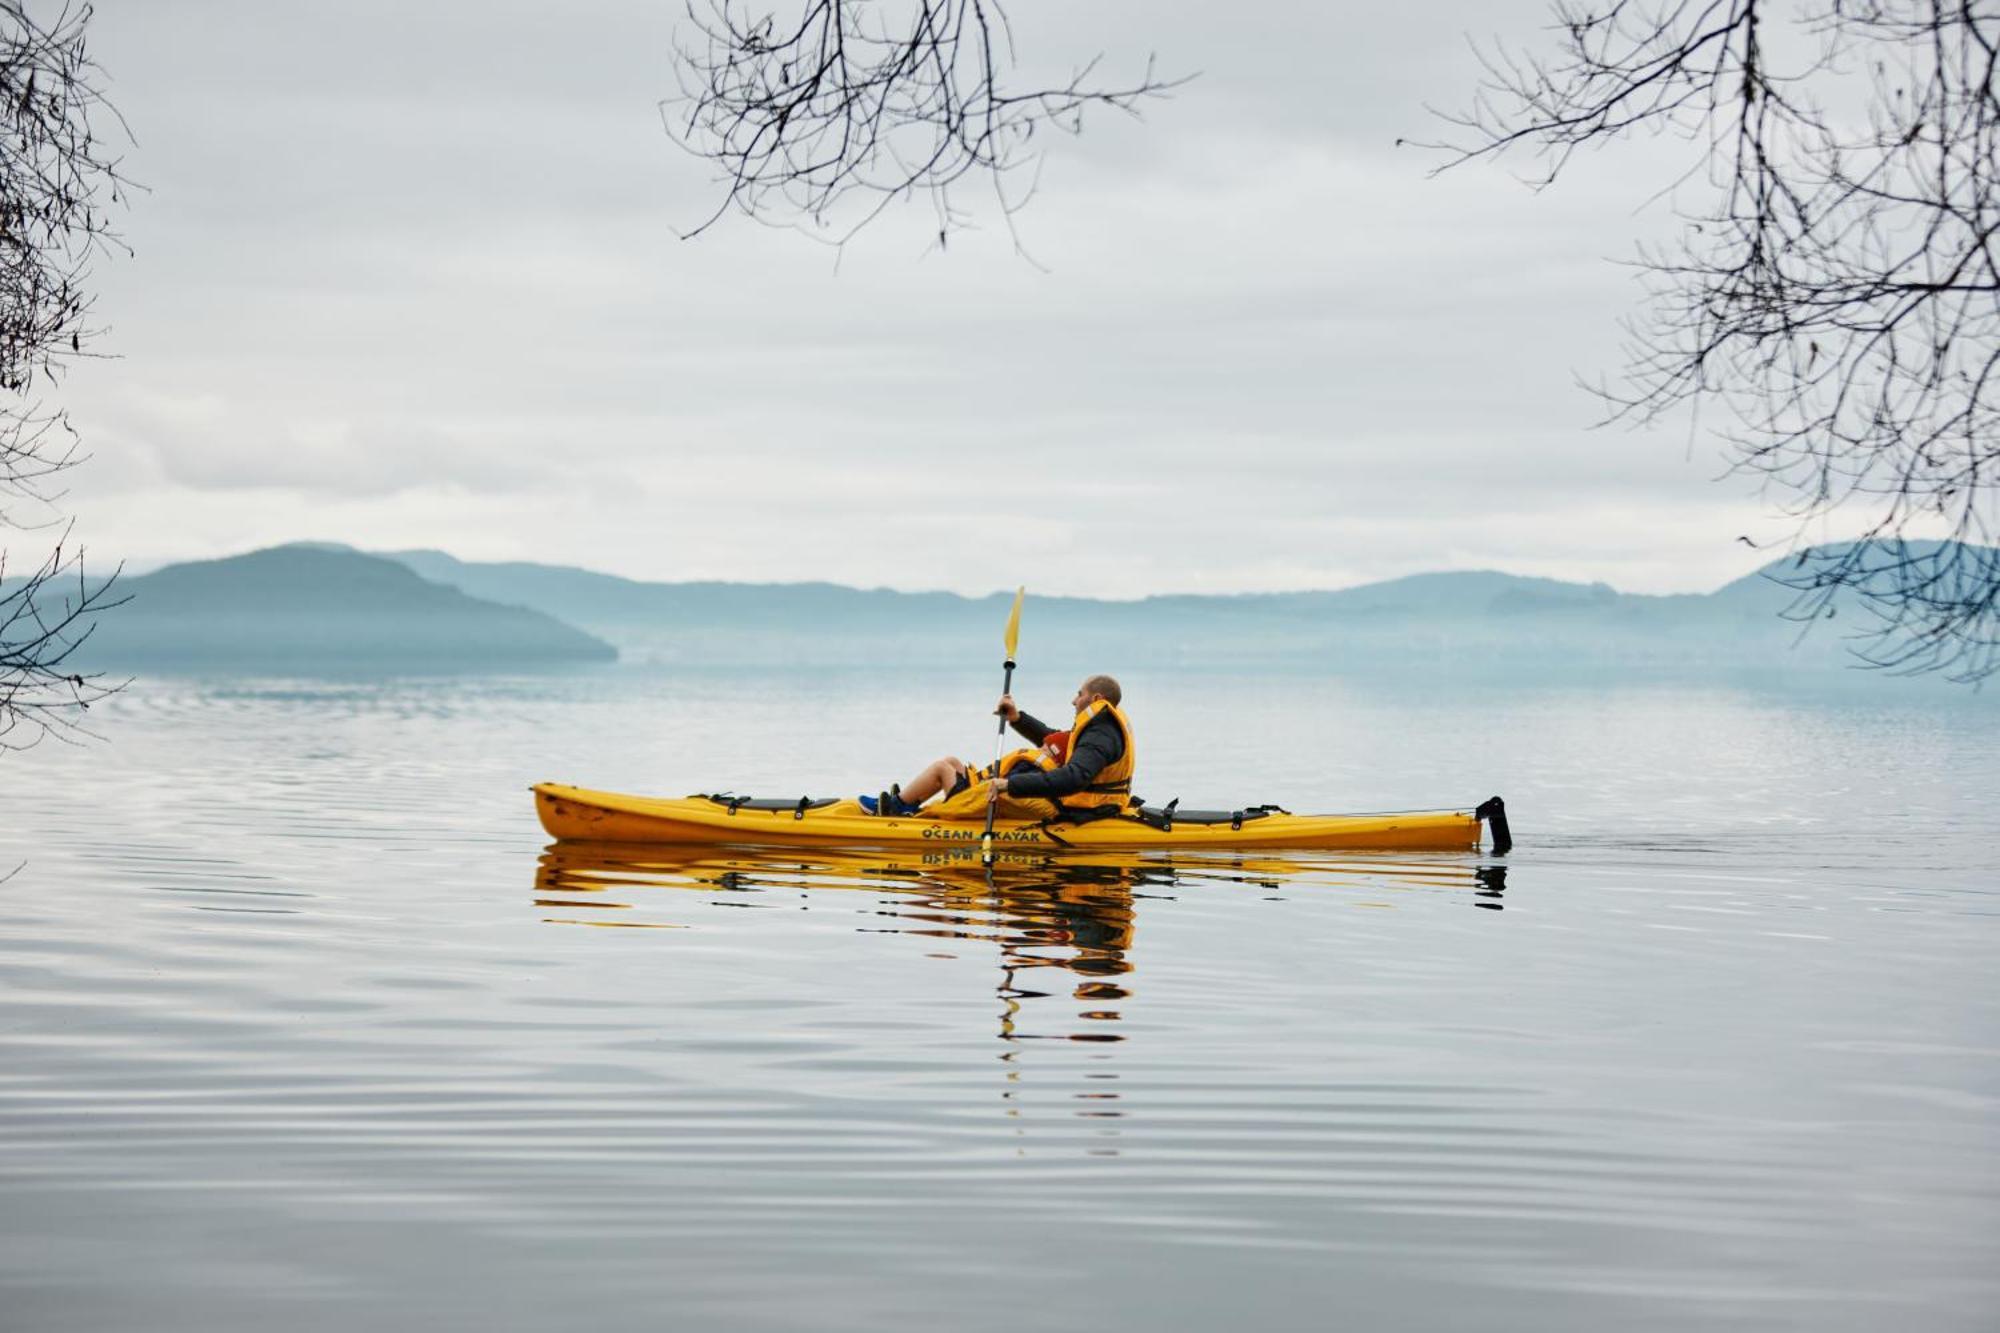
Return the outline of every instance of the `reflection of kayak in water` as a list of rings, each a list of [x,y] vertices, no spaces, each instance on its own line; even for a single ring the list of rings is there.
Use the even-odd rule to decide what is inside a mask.
[[[720,795],[658,798],[594,791],[555,783],[534,787],[539,818],[549,834],[556,839],[633,843],[978,847],[984,830],[983,821],[870,816],[855,801],[805,798],[774,800]],[[1080,848],[1142,850],[1193,848],[1275,848],[1397,850],[1472,850],[1480,845],[1482,821],[1490,824],[1492,850],[1505,852],[1511,843],[1501,802],[1496,797],[1474,809],[1346,815],[1295,815],[1268,805],[1212,812],[1149,807],[1081,823],[1001,819],[993,825],[997,850]]]
[[[736,893],[793,895],[826,891],[910,895],[945,913],[1003,907],[1026,916],[1082,912],[1127,926],[1137,897],[1174,894],[1197,887],[1239,887],[1262,893],[1297,889],[1365,892],[1372,907],[1403,893],[1469,892],[1476,906],[1498,911],[1506,888],[1505,865],[1446,855],[1268,849],[1094,850],[999,848],[993,866],[983,865],[978,847],[743,846],[567,841],[550,845],[539,859],[534,890],[540,906],[599,909],[578,924],[641,925],[628,914],[666,907],[669,900],[647,892]]]
[[[657,843],[563,841],[549,845],[539,860],[537,889],[628,886],[707,888],[744,884],[801,889],[888,889],[925,887],[967,891],[1081,889],[1112,885],[1135,889],[1167,888],[1192,882],[1277,887],[1292,879],[1324,885],[1478,890],[1504,884],[1504,867],[1425,857],[1314,855],[1310,849],[1186,849],[1146,852],[1122,849],[998,848],[993,866],[984,866],[978,845],[869,847],[835,845],[791,848]]]

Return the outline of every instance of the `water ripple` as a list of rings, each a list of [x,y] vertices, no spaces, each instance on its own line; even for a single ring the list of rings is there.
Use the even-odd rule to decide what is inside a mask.
[[[1233,731],[1291,759],[1240,776],[1334,807],[1416,800],[1505,764],[1522,845],[1507,861],[1443,855],[1004,856],[990,873],[969,854],[542,846],[523,789],[544,775],[679,788],[658,737],[699,756],[768,749],[807,782],[850,772],[880,700],[830,716],[824,690],[702,677],[649,692],[609,683],[157,684],[116,700],[118,746],[52,760],[0,826],[0,863],[28,862],[0,891],[0,1302],[24,1328],[690,1327],[1043,1329],[1361,1326],[1565,1329],[1979,1327],[2000,1298],[1988,1251],[2000,1213],[2000,998],[1992,987],[1994,815],[1930,767],[1987,765],[2000,729],[1974,719],[1833,718],[1732,696],[1610,696],[1517,704],[1355,699],[1317,683],[1246,699]],[[1919,795],[1864,827],[1869,793],[1843,776],[1867,762]],[[1157,681],[1156,734],[1196,729],[1213,701]],[[1276,739],[1315,736],[1310,764]]]

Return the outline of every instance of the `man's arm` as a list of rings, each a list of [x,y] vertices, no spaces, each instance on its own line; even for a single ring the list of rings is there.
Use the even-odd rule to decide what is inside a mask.
[[[1054,729],[1025,712],[1020,712],[1011,724],[1012,729],[1036,746],[1043,744]]]
[[[1123,754],[1124,744],[1120,729],[1109,716],[1101,716],[1088,725],[1077,741],[1069,761],[1059,768],[1045,772],[1018,769],[1006,778],[1008,795],[1057,799],[1077,793],[1092,783],[1103,769]],[[1023,721],[1032,721],[1023,714]]]

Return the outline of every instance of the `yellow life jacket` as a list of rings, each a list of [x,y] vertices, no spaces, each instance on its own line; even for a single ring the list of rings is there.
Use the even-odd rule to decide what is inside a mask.
[[[1102,713],[1108,713],[1118,726],[1123,742],[1123,753],[1097,774],[1094,780],[1080,791],[1061,799],[1060,804],[1066,809],[1095,809],[1109,806],[1121,808],[1129,802],[1136,763],[1134,742],[1130,722],[1117,706],[1100,697],[1077,714],[1071,730],[1070,754],[1074,755],[1084,729]]]
[[[1005,775],[1025,765],[1031,765],[1043,771],[1051,771],[1062,765],[1039,746],[1010,752],[995,763],[980,770],[978,776],[987,779]]]

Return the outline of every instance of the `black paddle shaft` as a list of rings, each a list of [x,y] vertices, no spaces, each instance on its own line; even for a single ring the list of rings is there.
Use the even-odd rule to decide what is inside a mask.
[[[989,795],[982,841],[982,860],[989,868],[993,862],[992,838],[998,802]],[[1011,679],[1016,663],[1010,658],[1004,662],[1003,697],[1011,693]],[[1009,722],[1003,709],[1000,713],[997,735],[1004,738]],[[997,766],[998,747],[996,743],[996,758],[994,780],[998,780]]]
[[[1011,693],[1011,678],[1016,665],[1015,661],[1007,660],[1004,664],[1003,691],[1003,697]],[[997,734],[1001,736],[1005,735],[1009,722],[1003,711],[1000,715]]]

